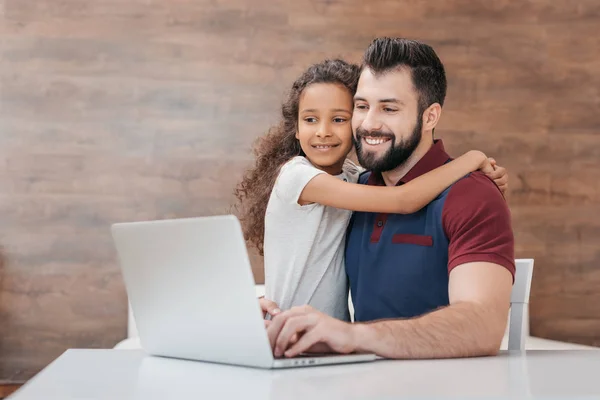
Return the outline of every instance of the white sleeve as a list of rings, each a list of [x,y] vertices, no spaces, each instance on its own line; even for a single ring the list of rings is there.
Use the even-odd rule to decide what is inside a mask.
[[[291,204],[297,204],[301,194],[308,182],[318,175],[325,172],[315,167],[307,160],[303,157],[296,157],[283,165],[273,189],[279,198],[286,203]]]

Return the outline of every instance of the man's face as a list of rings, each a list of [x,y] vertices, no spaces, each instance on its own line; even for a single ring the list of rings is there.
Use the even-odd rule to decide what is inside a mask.
[[[420,142],[422,134],[422,117],[418,111],[418,96],[413,86],[411,75],[407,69],[398,69],[376,76],[366,67],[360,77],[355,97],[352,124],[358,160],[364,168],[377,172],[383,172],[392,170],[404,163],[417,147]]]

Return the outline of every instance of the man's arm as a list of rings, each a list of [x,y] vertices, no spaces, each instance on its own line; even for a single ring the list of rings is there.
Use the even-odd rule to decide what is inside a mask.
[[[285,356],[293,356],[310,349],[316,343],[324,343],[332,350],[338,352],[366,351],[390,358],[441,358],[489,355],[497,354],[506,326],[514,273],[514,241],[509,210],[497,187],[484,175],[475,173],[457,183],[451,188],[444,206],[442,222],[449,241],[448,254],[449,286],[449,306],[416,318],[401,320],[387,320],[353,325],[344,323],[317,312],[309,307],[295,309],[277,315],[268,330],[270,340],[276,354],[285,352]],[[290,348],[290,339],[297,333],[304,333]]]
[[[331,351],[341,353],[366,352],[389,358],[446,358],[494,355],[498,352],[506,326],[512,283],[512,274],[508,269],[497,264],[482,262],[474,262],[456,266],[451,272],[449,286],[450,305],[414,319],[396,320],[383,320],[370,323],[346,323],[321,313],[308,306],[297,307],[277,315],[268,327],[268,334],[275,356],[293,357],[304,352],[321,351]]]
[[[496,264],[481,262],[474,262],[455,267],[450,274],[449,289],[450,305],[420,317],[407,320],[390,320],[354,325],[355,351],[372,352],[387,358],[444,358],[495,355],[498,351],[504,334],[507,320],[512,286],[512,274],[504,267]]]

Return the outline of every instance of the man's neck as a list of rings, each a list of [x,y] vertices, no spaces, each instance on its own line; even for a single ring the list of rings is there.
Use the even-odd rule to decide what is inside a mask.
[[[423,132],[423,138],[415,150],[404,163],[392,170],[380,173],[386,185],[387,186],[395,186],[424,156],[430,149],[433,145],[433,140],[431,137],[431,132]]]

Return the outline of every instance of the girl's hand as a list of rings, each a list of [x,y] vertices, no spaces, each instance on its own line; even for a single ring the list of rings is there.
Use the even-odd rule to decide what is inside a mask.
[[[267,299],[263,296],[258,299],[259,300],[259,304],[263,314],[263,318],[266,318],[268,314],[272,317],[280,313],[281,311],[276,303],[272,301]]]
[[[497,165],[496,159],[490,158],[488,160],[492,170],[488,172],[482,170],[489,178],[493,180],[500,190],[504,196],[508,188],[508,179],[509,181],[508,174],[506,168]]]
[[[489,158],[482,153],[483,152],[475,151],[475,154],[479,157],[481,157],[481,161],[478,169],[482,172],[488,176],[489,176],[495,172],[495,169],[491,161],[494,159]]]

